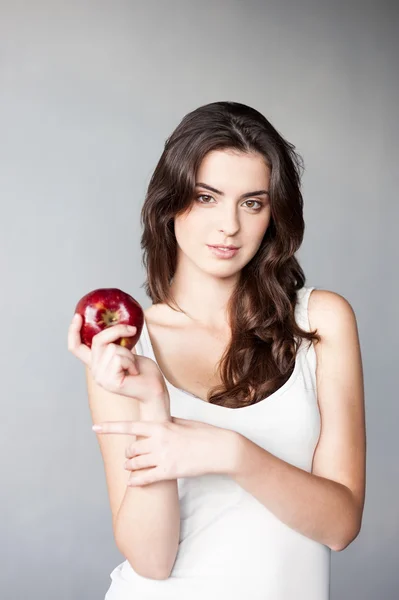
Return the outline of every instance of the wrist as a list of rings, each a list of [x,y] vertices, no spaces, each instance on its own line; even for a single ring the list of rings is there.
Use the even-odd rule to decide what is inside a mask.
[[[230,475],[231,477],[235,475],[239,467],[240,457],[241,436],[236,431],[222,428],[212,427],[209,439],[209,430],[206,445],[207,448],[212,448],[212,452],[209,458],[208,472],[211,473]]]
[[[228,451],[225,456],[226,456],[225,468],[224,472],[232,477],[238,474],[241,470],[242,463],[243,451],[245,444],[246,438],[237,432],[233,430],[226,430],[226,439],[225,446]]]
[[[142,402],[140,406],[140,417],[142,421],[147,421],[162,422],[167,420],[171,421],[170,406],[170,401],[168,392],[151,396],[151,400],[146,402]]]

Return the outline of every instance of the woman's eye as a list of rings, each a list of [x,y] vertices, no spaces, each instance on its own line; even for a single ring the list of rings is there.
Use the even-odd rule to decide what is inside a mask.
[[[259,206],[255,208],[253,207],[248,207],[251,208],[255,210],[260,210],[262,207],[263,206],[261,202],[254,200],[247,200],[246,203],[248,202],[253,203],[257,203]]]
[[[247,200],[246,199],[245,204],[250,203],[254,204],[255,202],[258,206],[257,207],[249,206],[250,210],[257,211],[261,209],[263,205],[262,203],[256,200]],[[199,200],[202,198],[213,198],[209,195],[203,195],[203,194],[197,196],[197,200]],[[210,204],[210,202],[204,201],[206,202],[200,201],[200,203],[205,204]]]
[[[201,198],[211,198],[211,196],[207,195],[199,195],[198,197],[197,195],[197,200],[199,200]],[[207,204],[207,202],[204,203]],[[203,203],[205,202],[200,202]]]

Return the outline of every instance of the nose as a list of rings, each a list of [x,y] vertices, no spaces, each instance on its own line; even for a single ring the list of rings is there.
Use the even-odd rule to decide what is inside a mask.
[[[226,209],[220,213],[219,223],[218,230],[224,233],[226,237],[232,237],[239,231],[240,227],[239,219],[237,212],[234,207],[232,208]]]

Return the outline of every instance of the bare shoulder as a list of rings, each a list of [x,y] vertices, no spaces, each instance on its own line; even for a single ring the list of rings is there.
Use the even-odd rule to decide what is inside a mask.
[[[317,328],[320,335],[327,335],[342,332],[346,327],[353,328],[356,322],[356,318],[353,308],[347,299],[343,296],[330,290],[315,289],[310,293],[308,306],[309,322],[311,329]]]

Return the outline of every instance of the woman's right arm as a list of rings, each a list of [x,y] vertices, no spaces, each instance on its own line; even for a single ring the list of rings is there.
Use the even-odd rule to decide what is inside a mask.
[[[114,536],[117,547],[137,572],[147,578],[164,579],[169,577],[177,555],[180,532],[180,513],[177,480],[167,480],[146,485],[132,487],[126,486],[132,472],[125,469],[126,450],[136,436],[118,435],[97,436],[105,469],[106,481],[111,509]],[[136,329],[130,330],[126,325],[118,324],[105,328],[93,337],[91,348],[82,343],[80,332],[83,322],[82,316],[76,313],[68,329],[68,349],[86,365],[86,377],[90,411],[94,425],[105,421],[171,420],[169,394],[162,374],[156,362],[116,343],[119,338],[135,334]]]
[[[167,480],[141,486],[128,487],[127,482],[132,472],[124,469],[126,448],[135,440],[131,435],[97,435],[105,470],[106,481],[111,509],[114,537],[117,547],[138,574],[151,579],[164,579],[168,578],[175,562],[178,548],[180,531],[180,515],[177,480]],[[90,410],[93,422],[140,420],[155,421],[171,420],[168,401],[162,397],[152,399],[151,403],[145,404],[134,398],[112,393],[97,384],[92,377],[90,369],[86,367],[86,377]]]

